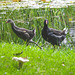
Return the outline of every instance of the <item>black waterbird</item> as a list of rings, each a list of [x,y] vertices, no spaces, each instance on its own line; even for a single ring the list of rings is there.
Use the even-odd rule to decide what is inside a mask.
[[[24,28],[20,28],[16,26],[13,20],[9,19],[6,23],[11,23],[11,25],[12,29],[16,35],[22,39],[28,43],[26,44],[30,43],[34,43],[40,48],[41,48],[37,43],[32,40],[32,39],[35,35],[36,31],[35,29],[33,30],[29,30]]]
[[[50,43],[54,46],[56,45],[61,46],[61,42],[66,38],[67,30],[65,27],[63,31],[60,31],[52,28],[48,28],[48,22],[47,18],[44,22],[44,26],[42,30],[42,35],[43,39]]]

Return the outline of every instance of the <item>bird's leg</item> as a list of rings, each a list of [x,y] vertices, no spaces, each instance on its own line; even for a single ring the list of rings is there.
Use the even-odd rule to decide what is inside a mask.
[[[41,36],[40,36],[37,42],[38,44],[41,38]]]
[[[55,49],[55,45],[53,45],[53,49],[54,47],[53,51],[54,53]]]
[[[61,44],[59,44],[58,48],[58,52],[60,48],[61,50]]]
[[[27,42],[26,44],[28,47],[29,43],[29,42]]]
[[[61,46],[58,46],[58,52],[59,50],[60,48],[61,50]]]
[[[55,45],[53,45],[53,46],[55,50]]]
[[[40,47],[37,43],[32,40],[31,40],[28,42],[36,44],[41,50],[43,48],[41,47]]]

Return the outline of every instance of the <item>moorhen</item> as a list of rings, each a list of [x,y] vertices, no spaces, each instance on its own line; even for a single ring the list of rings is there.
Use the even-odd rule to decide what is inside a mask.
[[[61,42],[65,39],[67,33],[67,29],[65,27],[63,31],[60,31],[52,28],[48,28],[48,22],[47,18],[44,22],[44,26],[42,30],[42,35],[43,39],[50,43],[54,46],[56,45],[61,46]]]
[[[32,39],[35,35],[36,31],[35,29],[33,30],[29,30],[24,28],[20,28],[16,26],[13,20],[9,19],[6,23],[11,23],[12,30],[13,30],[16,35],[22,39],[27,42],[27,45],[30,41],[30,43],[34,43],[39,47],[41,48],[37,43],[32,40]]]

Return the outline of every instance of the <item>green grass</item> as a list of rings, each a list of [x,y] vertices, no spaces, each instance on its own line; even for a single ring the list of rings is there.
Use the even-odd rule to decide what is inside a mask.
[[[58,50],[59,49],[55,49],[54,53],[53,51],[53,48],[47,47],[48,48],[44,48],[44,51],[40,49],[36,46],[35,47],[31,46],[30,45],[26,47],[25,43],[24,45],[23,45],[11,43],[0,43],[0,75],[6,75],[4,74],[9,75],[75,75],[75,54],[74,49],[70,50],[70,48],[64,47]],[[15,56],[12,54],[21,52],[22,50],[23,52],[24,53],[16,57],[28,57],[29,61],[30,62],[24,63],[23,67],[19,70],[18,63],[17,61],[13,61],[12,58]],[[61,65],[64,63],[65,66]]]

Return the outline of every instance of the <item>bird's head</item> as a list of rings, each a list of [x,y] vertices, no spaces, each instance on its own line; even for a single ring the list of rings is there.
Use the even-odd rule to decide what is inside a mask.
[[[13,23],[13,22],[10,18],[9,21],[8,19],[6,23]]]
[[[46,19],[45,18],[44,25],[48,25],[48,20]]]

